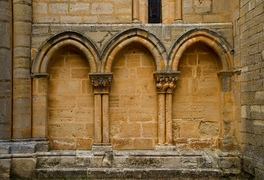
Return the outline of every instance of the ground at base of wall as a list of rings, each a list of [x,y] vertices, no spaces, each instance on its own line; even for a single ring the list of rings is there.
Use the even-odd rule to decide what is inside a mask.
[[[249,177],[245,177],[244,175],[241,175],[236,177],[231,177],[215,178],[216,179],[212,178],[208,179],[209,178],[203,179],[195,179],[185,178],[187,179],[179,178],[174,178],[158,179],[154,179],[157,180],[261,180],[261,179]],[[97,179],[81,178],[61,178],[59,179],[44,179],[47,180],[125,180],[123,179]],[[12,180],[45,180],[43,179],[29,179],[13,178],[9,179]],[[137,179],[124,179],[127,180],[139,180]]]

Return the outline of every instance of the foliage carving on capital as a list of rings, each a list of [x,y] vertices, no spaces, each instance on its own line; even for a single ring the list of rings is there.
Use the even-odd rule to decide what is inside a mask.
[[[156,79],[156,85],[158,93],[173,93],[173,92],[176,87],[176,83],[178,79],[178,75],[181,73],[177,71],[175,72],[165,72],[167,73],[161,72],[155,72],[154,75]]]
[[[92,85],[94,90],[94,94],[108,94],[110,91],[111,82],[113,73],[89,73],[89,76],[91,80]]]

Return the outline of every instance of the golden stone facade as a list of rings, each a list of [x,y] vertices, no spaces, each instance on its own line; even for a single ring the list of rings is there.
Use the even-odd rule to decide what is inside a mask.
[[[0,48],[0,131],[0,180],[14,176],[25,178],[75,178],[79,177],[98,178],[220,178],[231,175],[236,176],[245,173],[250,177],[264,178],[263,119],[264,94],[263,83],[264,2],[257,0],[158,0],[78,0],[74,1],[66,0],[18,0],[14,1],[4,0],[0,2],[0,26],[1,37]],[[149,3],[158,2],[156,6],[161,13],[159,23],[150,23],[152,10]]]

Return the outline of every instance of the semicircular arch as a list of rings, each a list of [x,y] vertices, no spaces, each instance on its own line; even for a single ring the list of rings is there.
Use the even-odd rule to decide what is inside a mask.
[[[132,44],[139,44],[147,48],[154,58],[156,66],[156,70],[159,71],[165,71],[166,69],[168,57],[167,54],[166,49],[162,42],[153,34],[145,30],[137,28],[133,28],[122,32],[113,37],[105,47],[102,52],[102,61],[101,72],[111,72],[112,66],[114,59],[118,52],[119,52],[124,48]]]
[[[229,43],[219,34],[218,33],[211,30],[205,29],[194,29],[189,31],[184,34],[179,38],[178,38],[172,46],[169,55],[169,65],[172,71],[176,71],[178,70],[179,62],[185,50],[194,44],[200,42],[206,45],[212,49],[217,55],[219,58],[221,62],[222,68],[222,70],[227,70],[232,68],[231,58],[233,51],[233,49]]]
[[[48,69],[48,65],[51,59],[54,55],[57,52],[64,47],[69,46],[70,46],[74,47],[82,52],[86,58],[90,66],[91,70],[91,72],[96,72],[98,67],[97,64],[99,61],[99,53],[98,49],[94,43],[91,40],[84,36],[76,32],[72,31],[66,31],[64,32],[53,36],[43,43],[39,49],[33,61],[31,72],[34,74],[39,73],[47,73]]]

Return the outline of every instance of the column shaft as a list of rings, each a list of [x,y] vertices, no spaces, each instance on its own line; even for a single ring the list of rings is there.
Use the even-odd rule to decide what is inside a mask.
[[[32,114],[32,137],[39,138],[47,138],[48,134],[48,130],[47,126],[48,120],[48,102],[47,98],[48,86],[48,80],[46,76],[39,78],[34,78],[33,81],[33,88],[32,86],[33,92],[33,102],[32,107],[33,105]]]
[[[172,95],[173,94],[170,93],[166,94],[166,143],[167,145],[171,145],[172,143]]]
[[[102,120],[101,115],[102,109],[101,94],[95,94],[94,97],[94,101],[95,105],[94,103],[95,111],[95,143],[101,143],[102,141],[102,127],[101,118]]]
[[[17,139],[24,138],[29,138],[32,136],[31,127],[32,129],[31,118],[31,86],[30,65],[30,61],[31,36],[32,14],[32,1],[16,0],[18,1],[13,1],[13,17],[14,21],[13,25],[14,29],[13,34],[13,52],[14,50],[13,57],[13,138]]]
[[[181,20],[182,18],[182,0],[176,0],[176,1],[175,5],[176,3],[175,16],[175,20]]]
[[[103,143],[109,143],[109,94],[103,94],[102,97],[103,106],[102,107],[103,113],[102,111],[103,115]]]
[[[133,0],[133,19],[131,20],[136,21],[140,20],[139,19],[139,4],[138,0]]]
[[[12,1],[8,0],[9,1],[0,1],[1,5],[0,26],[0,62],[0,133],[0,140],[9,139],[11,138],[12,130],[12,40],[11,42],[12,36],[12,11],[11,9],[12,5]]]
[[[158,93],[158,144],[160,145],[164,145],[165,141],[165,94],[163,93]]]

